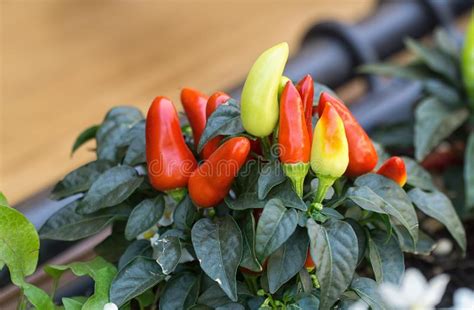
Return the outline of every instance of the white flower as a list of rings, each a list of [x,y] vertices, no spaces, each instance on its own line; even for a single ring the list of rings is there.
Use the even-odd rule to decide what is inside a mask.
[[[401,286],[399,286],[389,283],[382,283],[379,288],[380,293],[385,302],[396,309],[425,310],[431,310],[440,302],[450,278],[443,274],[437,276],[433,278],[428,282],[418,269],[408,269],[405,274]]]
[[[453,310],[459,310],[474,309],[474,290],[472,290],[465,288],[461,288],[457,290],[456,290],[454,294],[454,305]]]
[[[103,310],[118,310],[118,308],[116,304],[112,303],[107,303],[106,305],[105,303]]]

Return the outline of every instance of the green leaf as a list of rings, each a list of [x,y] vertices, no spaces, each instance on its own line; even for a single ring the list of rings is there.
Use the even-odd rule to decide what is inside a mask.
[[[146,199],[141,202],[134,208],[129,217],[125,230],[125,236],[128,240],[132,240],[142,233],[149,229],[159,221],[163,214],[165,206],[164,196],[160,195],[152,199]]]
[[[454,83],[455,85],[458,80],[458,76],[457,67],[452,58],[448,56],[433,48],[429,48],[422,45],[416,41],[408,37],[405,42],[407,48],[411,51],[429,67],[433,71],[440,74],[448,79],[449,81]]]
[[[464,123],[469,115],[468,109],[464,108],[455,109],[443,104],[436,99],[429,97],[421,102],[416,108],[415,113],[415,138],[414,142],[415,146],[415,156],[418,161],[423,160],[430,151],[451,134]]]
[[[98,159],[108,160],[117,163],[121,160],[124,155],[124,149],[121,144],[124,139],[127,135],[133,124],[116,123],[109,121],[103,123],[98,130],[96,136],[97,146],[96,153]]]
[[[474,208],[474,132],[471,132],[468,138],[465,152],[464,171],[465,196],[466,206],[469,210]]]
[[[89,262],[78,262],[65,265],[50,265],[44,268],[46,273],[59,276],[67,270],[71,270],[76,276],[89,276],[95,281],[94,292],[83,305],[83,309],[102,309],[105,304],[109,302],[109,290],[113,279],[118,271],[115,266],[109,263],[99,256]]]
[[[84,197],[79,206],[77,211],[81,213],[89,214],[104,208],[112,207],[119,204],[129,197],[140,185],[143,181],[143,177],[138,176],[136,170],[127,166],[117,166],[106,171],[98,177]]]
[[[64,297],[63,299],[62,297],[62,303],[64,307],[64,310],[81,310],[83,305],[87,299],[86,297],[78,297],[68,298]]]
[[[140,295],[160,282],[166,277],[162,272],[160,267],[154,259],[145,257],[138,257],[130,262],[119,271],[113,280],[110,289],[110,301],[120,306],[123,305],[132,299]]]
[[[175,227],[184,231],[187,231],[191,230],[192,226],[198,215],[197,210],[189,196],[190,195],[186,195],[181,201],[176,208],[173,215]]]
[[[102,257],[106,260],[111,263],[117,263],[122,253],[126,250],[130,243],[125,237],[123,233],[123,229],[116,229],[120,225],[116,225],[113,229],[112,235],[110,235],[94,247],[94,251],[97,255]]]
[[[408,157],[402,157],[405,164],[407,173],[407,184],[414,187],[420,188],[426,190],[434,190],[436,189],[430,174],[419,164],[414,160]]]
[[[351,289],[366,303],[373,309],[390,309],[384,302],[378,292],[378,287],[376,282],[372,279],[364,277],[355,277],[350,286]]]
[[[79,240],[95,234],[103,230],[116,220],[122,219],[126,219],[130,211],[129,207],[126,205],[121,205],[117,207],[105,209],[89,215],[78,214],[76,211],[79,205],[79,201],[73,201],[59,210],[51,216],[41,228],[39,232],[42,239],[47,239],[69,241]]]
[[[268,264],[267,275],[270,293],[274,294],[279,288],[299,272],[304,266],[308,252],[309,239],[305,229],[299,227],[288,240],[269,257]]]
[[[232,303],[232,302],[221,288],[217,284],[213,283],[212,285],[205,289],[203,293],[199,297],[197,303],[211,307],[212,309],[228,304]],[[253,296],[248,290],[244,284],[237,282],[237,290],[240,302],[242,300],[246,297]]]
[[[39,244],[39,237],[33,224],[22,214],[16,210],[7,206],[4,206],[5,202],[4,196],[1,194],[3,203],[0,206],[0,264],[7,266],[10,272],[10,276],[13,283],[17,285],[24,283],[24,278],[32,274],[35,270],[38,262]]]
[[[233,200],[226,198],[225,201],[229,208],[236,210],[242,210],[259,208],[263,208],[271,199],[276,198],[281,200],[286,207],[298,209],[303,211],[307,211],[307,207],[303,200],[297,195],[290,180],[287,179],[284,183],[276,186],[272,189],[264,200],[258,199],[258,193],[253,191],[245,192],[238,196],[237,199]]]
[[[104,119],[104,122],[109,121],[118,123],[131,124],[136,123],[144,119],[143,115],[139,109],[135,107],[131,106],[118,106],[114,107],[108,111]]]
[[[358,72],[363,73],[395,77],[403,79],[417,80],[421,80],[425,78],[430,77],[430,72],[423,66],[414,63],[403,66],[396,64],[385,64],[382,63],[378,64],[370,64],[361,66],[358,70]]]
[[[321,287],[320,303],[320,309],[329,309],[339,299],[341,295],[348,287],[353,277],[357,263],[358,253],[357,238],[351,226],[346,222],[330,219],[321,225],[316,223],[313,219],[309,219],[307,223],[308,233],[310,240],[310,252],[315,265],[319,267],[315,271]]]
[[[464,254],[466,250],[466,237],[464,228],[450,200],[442,193],[438,191],[432,192],[430,193],[422,191],[421,189],[416,188],[411,190],[410,190],[408,194],[413,203],[424,213],[429,216],[432,217],[443,224],[455,239],[462,250]]]
[[[207,121],[206,126],[201,136],[197,149],[198,153],[200,153],[207,142],[213,138],[220,135],[236,135],[244,132],[245,130],[242,125],[240,115],[240,106],[235,100],[231,99],[225,104],[221,104],[212,114]]]
[[[164,274],[167,275],[171,274],[175,269],[179,263],[182,253],[182,247],[180,241],[178,237],[170,236],[166,236],[159,239],[152,243],[153,252],[153,256],[161,267]]]
[[[454,87],[443,82],[437,79],[428,79],[423,82],[423,86],[426,92],[436,98],[442,103],[454,106],[457,105],[462,105],[462,100],[458,92]]]
[[[243,247],[243,243],[241,231],[232,217],[227,216],[214,222],[207,218],[200,219],[192,229],[192,241],[197,257],[204,272],[212,279],[218,283],[231,300],[237,301],[237,291],[236,272],[242,257]]]
[[[99,125],[94,125],[90,127],[89,127],[79,134],[74,143],[71,151],[71,155],[81,146],[88,141],[95,138],[97,132],[99,128]]]
[[[265,165],[262,169],[258,179],[258,199],[263,200],[261,199],[266,199],[265,198],[272,188],[282,183],[287,179],[284,173],[280,163],[276,160]]]
[[[7,199],[1,191],[0,194],[0,207],[9,207],[9,203],[8,203]]]
[[[142,239],[140,240],[136,240],[130,244],[123,254],[122,255],[119,260],[118,267],[119,271],[134,259],[139,256],[146,257],[151,257],[152,255],[152,250],[151,245],[149,240]]]
[[[125,156],[124,161],[125,165],[133,166],[147,162],[146,161],[146,156],[145,152],[146,148],[145,130],[145,121],[141,121],[130,129],[126,135],[126,142],[121,144],[128,146]]]
[[[402,250],[404,252],[420,255],[430,255],[432,251],[435,247],[435,242],[427,234],[420,230],[418,240],[414,245],[412,239],[407,230],[403,226],[397,225],[393,225],[392,228],[396,233]]]
[[[256,254],[260,262],[263,262],[265,258],[275,251],[292,235],[296,228],[298,219],[298,215],[295,209],[286,209],[281,199],[271,199],[265,206],[257,225],[256,234]]]
[[[355,220],[351,218],[346,218],[345,221],[349,224],[350,224],[356,235],[358,243],[358,259],[357,264],[359,265],[364,257],[367,247],[368,242],[367,237],[367,236],[363,227]]]
[[[453,59],[459,59],[459,54],[460,52],[458,47],[458,43],[452,35],[448,33],[445,29],[440,28],[440,29],[435,30],[434,34],[434,38],[437,48],[438,48],[443,52],[448,55]]]
[[[369,240],[369,254],[370,260],[376,279],[378,283],[389,282],[398,285],[403,277],[405,268],[404,261],[404,257],[402,251],[398,242],[393,235],[389,235],[385,232],[380,230],[376,230],[371,232]]]
[[[359,206],[364,209],[378,213],[387,214],[394,218],[407,228],[415,244],[416,243],[418,231],[418,222],[415,210],[409,198],[403,189],[396,183],[389,179],[377,174],[367,174],[357,178],[354,183],[358,187],[347,190],[347,197]]]
[[[186,272],[171,278],[167,283],[164,291],[160,298],[159,305],[159,309],[164,310],[187,309],[191,306],[194,305],[197,300],[199,292],[199,277],[191,273]]]
[[[55,306],[49,295],[41,289],[31,284],[24,282],[20,287],[30,303],[37,309],[46,310],[54,310]]]
[[[78,193],[87,191],[96,179],[103,173],[112,167],[112,163],[108,161],[104,160],[97,160],[88,163],[80,167],[66,175],[63,180],[57,183],[53,189],[49,199],[58,200]]]
[[[251,211],[247,213],[238,223],[240,227],[242,233],[243,241],[243,250],[242,259],[239,266],[241,266],[255,272],[259,272],[262,271],[262,267],[258,261],[256,257],[255,242],[256,244],[255,238],[256,232],[255,223],[255,219]]]

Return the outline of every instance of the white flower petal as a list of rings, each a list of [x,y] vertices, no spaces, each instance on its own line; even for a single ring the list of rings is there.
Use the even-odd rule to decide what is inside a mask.
[[[402,294],[400,288],[393,284],[389,283],[382,283],[379,287],[379,292],[383,300],[388,304],[396,308],[405,308],[409,306],[411,306],[410,305]]]
[[[414,305],[418,303],[425,293],[428,286],[427,282],[425,278],[422,273],[418,269],[411,268],[406,271],[404,278],[402,282],[401,290],[401,294],[405,300],[406,303],[410,305]]]
[[[106,305],[105,303],[103,310],[118,310],[118,308],[116,304],[112,303],[107,303]]]
[[[465,288],[461,288],[457,290],[456,290],[454,294],[454,306],[453,310],[457,310],[474,309],[474,290],[472,290]]]
[[[438,304],[441,300],[444,293],[447,285],[449,281],[449,276],[444,274],[440,274],[431,279],[428,285],[427,289],[424,293],[422,297],[422,304],[428,307],[433,307]]]

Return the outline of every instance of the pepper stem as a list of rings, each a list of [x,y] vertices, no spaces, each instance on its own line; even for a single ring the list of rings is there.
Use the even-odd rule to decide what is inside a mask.
[[[272,159],[271,148],[271,144],[270,140],[268,136],[266,136],[260,138],[262,147],[263,149],[264,156],[269,159]]]
[[[322,176],[318,176],[319,183],[318,184],[318,188],[314,198],[313,201],[312,205],[318,206],[319,207],[324,199],[328,190],[334,183],[335,179]]]
[[[301,198],[303,197],[303,191],[304,181],[307,174],[309,170],[310,164],[301,162],[299,163],[288,164],[284,164],[282,165],[285,175],[291,180],[293,184],[293,186],[298,196]]]
[[[176,203],[179,203],[185,196],[187,192],[186,188],[177,188],[172,190],[166,191],[167,194],[171,196]]]

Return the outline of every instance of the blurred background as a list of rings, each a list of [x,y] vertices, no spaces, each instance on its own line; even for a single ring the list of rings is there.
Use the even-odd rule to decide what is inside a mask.
[[[116,105],[135,105],[145,112],[155,95],[167,95],[179,106],[179,90],[185,86],[195,87],[207,93],[231,88],[242,81],[255,58],[260,52],[278,42],[288,41],[291,54],[295,54],[308,27],[316,22],[331,19],[350,23],[368,15],[376,4],[375,0],[249,1],[116,1],[1,0],[1,46],[0,173],[0,188],[13,205],[52,185],[68,172],[95,157],[88,149],[95,147],[89,143],[70,158],[70,152],[74,138],[85,128],[100,122],[108,109]]]

